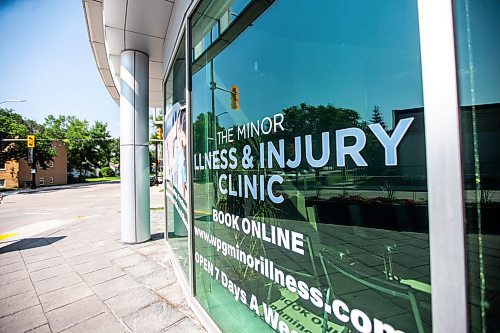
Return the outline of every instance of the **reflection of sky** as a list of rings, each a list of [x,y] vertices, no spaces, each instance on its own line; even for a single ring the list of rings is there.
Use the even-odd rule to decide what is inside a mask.
[[[288,2],[278,0],[250,27],[218,56],[214,62],[216,83],[228,89],[232,84],[239,86],[241,111],[229,110],[229,94],[221,91],[216,91],[216,115],[228,110],[229,113],[218,118],[223,126],[255,119],[278,112],[285,108],[303,103],[314,105],[329,104],[358,111],[364,120],[369,120],[374,105],[378,105],[386,121],[391,124],[392,110],[419,107],[422,103],[417,14],[416,1],[396,1],[392,0],[379,2],[343,1],[294,1],[293,6]],[[193,81],[193,106],[196,113],[210,111],[210,92],[207,88],[210,79],[209,65],[197,73]],[[204,89],[204,96],[199,95]]]
[[[460,92],[460,101],[462,105],[473,105],[471,95],[471,71],[475,79],[474,80],[475,102],[477,105],[481,104],[496,103],[500,102],[500,45],[499,41],[500,23],[500,1],[496,0],[491,0],[473,1],[464,0],[460,1],[455,1],[455,5],[458,45],[457,51],[458,59]],[[467,3],[469,8],[470,40],[467,36],[467,19],[465,7]],[[469,58],[468,52],[470,46],[472,53],[472,58]]]

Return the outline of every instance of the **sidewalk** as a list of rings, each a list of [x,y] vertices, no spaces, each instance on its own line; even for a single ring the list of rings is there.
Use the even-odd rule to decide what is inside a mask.
[[[151,210],[152,241],[136,245],[125,245],[120,242],[120,221],[118,213],[111,213],[105,218],[90,218],[70,223],[27,239],[1,244],[0,253],[0,332],[183,332],[205,332],[189,308],[178,283],[164,245],[162,218],[163,210]],[[152,204],[158,204],[158,198],[152,198]]]

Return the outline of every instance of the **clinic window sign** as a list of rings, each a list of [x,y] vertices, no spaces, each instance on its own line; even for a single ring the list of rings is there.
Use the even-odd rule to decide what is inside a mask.
[[[273,170],[273,166],[277,165],[280,170],[285,168],[296,169],[304,160],[310,168],[322,168],[329,162],[333,155],[330,148],[331,136],[335,137],[336,161],[336,167],[346,167],[346,157],[351,157],[357,167],[367,167],[368,165],[362,155],[362,151],[366,144],[366,136],[364,131],[359,128],[338,129],[334,133],[326,132],[321,133],[320,149],[321,153],[319,157],[314,156],[312,134],[294,137],[292,143],[287,142],[283,139],[279,139],[277,144],[271,141],[260,142],[257,147],[253,147],[249,144],[245,144],[240,152],[235,147],[194,154],[194,171],[207,170],[238,170],[249,171],[261,169]],[[218,189],[221,194],[264,201],[268,198],[274,203],[280,204],[284,199],[282,195],[276,195],[273,189],[275,184],[282,184],[284,180],[282,175],[273,175],[269,177],[234,173],[218,173]],[[217,132],[216,139],[219,145],[232,144],[236,141],[279,132],[286,130],[283,126],[284,115],[280,113],[270,117],[266,117],[254,123],[249,123],[222,131]],[[379,123],[367,125],[375,136],[384,151],[385,166],[397,166],[397,148],[414,119],[410,117],[400,120],[390,135]],[[289,146],[293,145],[294,156],[286,157],[285,146]],[[346,144],[347,138],[355,139],[351,145]]]

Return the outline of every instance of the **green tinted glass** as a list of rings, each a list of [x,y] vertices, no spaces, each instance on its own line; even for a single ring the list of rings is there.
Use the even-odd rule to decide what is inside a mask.
[[[500,2],[492,0],[478,1],[454,0],[458,63],[458,76],[460,92],[462,143],[462,155],[464,171],[466,230],[467,234],[466,242],[468,269],[469,319],[471,332],[500,332],[500,322],[498,315],[500,307],[500,231],[498,220],[500,209],[500,155],[497,144],[500,140],[500,64],[498,60],[500,53],[499,39],[500,23],[498,19],[500,12]]]
[[[396,332],[431,332],[431,307],[424,124],[416,1],[353,2],[349,1],[278,1],[251,1],[234,14],[231,1],[203,1],[195,12],[192,22],[193,46],[192,78],[194,209],[196,296],[218,325],[226,332],[272,332],[280,329],[299,332]],[[226,27],[220,28],[226,14],[234,17]]]

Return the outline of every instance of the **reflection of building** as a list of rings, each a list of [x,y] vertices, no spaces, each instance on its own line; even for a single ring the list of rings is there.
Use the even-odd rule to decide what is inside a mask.
[[[500,157],[497,146],[491,143],[500,143],[500,103],[482,105],[461,107],[462,145],[463,145],[462,156],[464,163],[464,174],[466,187],[471,187],[474,183],[475,160],[481,159],[481,182],[484,188],[498,187]],[[424,109],[420,108],[393,110],[394,127],[402,118],[414,117],[414,121],[408,130],[398,148],[398,170],[401,176],[417,179],[424,179],[426,174],[425,159]],[[475,126],[479,129],[474,139],[472,135],[472,117],[475,112]],[[473,147],[475,138],[477,141],[476,153]]]
[[[53,157],[53,161],[45,170],[37,166],[36,181],[36,186],[42,186],[61,185],[67,183],[67,147],[65,143],[60,141],[54,141],[52,143],[57,155]],[[11,188],[29,187],[32,181],[31,168],[26,159],[23,159],[19,161],[7,161],[4,165],[0,165],[0,187]]]
[[[500,142],[500,102],[493,104],[484,104],[473,107],[467,106],[461,108],[461,121],[462,131],[465,135],[462,139],[463,148],[464,172],[467,187],[473,187],[475,178],[474,172],[475,168],[475,162],[480,160],[481,164],[480,169],[482,188],[492,189],[499,186],[500,172],[498,166],[500,163],[500,155],[498,151],[498,145]],[[472,128],[473,124],[472,112],[475,113],[476,130],[477,136],[474,138],[471,133],[475,133]],[[474,149],[474,139],[477,140],[476,152]]]
[[[411,180],[425,180],[426,175],[425,158],[424,115],[423,108],[413,108],[415,109],[395,110],[393,112],[393,128],[401,119],[413,117],[414,119],[410,127],[398,147],[398,171],[399,175]]]

